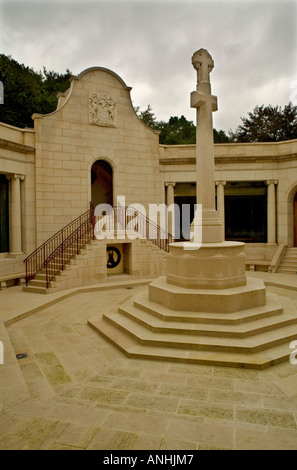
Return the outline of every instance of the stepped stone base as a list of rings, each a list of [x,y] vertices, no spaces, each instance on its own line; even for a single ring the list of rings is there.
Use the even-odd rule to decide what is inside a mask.
[[[146,295],[138,295],[121,306],[117,312],[104,313],[102,320],[89,320],[88,324],[107,339],[129,357],[162,360],[167,360],[190,363],[262,369],[289,359],[291,351],[289,345],[291,341],[297,338],[297,320],[294,305],[284,310],[276,294],[267,293],[266,305],[249,308],[231,313],[218,313],[185,311],[181,310],[177,311],[149,300]]]
[[[244,276],[245,262],[242,243],[223,243],[204,245],[199,249],[188,250],[184,243],[171,245],[166,276],[162,276],[152,281],[148,287],[148,294],[135,296],[114,312],[104,313],[101,320],[89,320],[88,324],[127,355],[131,357],[205,364],[262,369],[288,359],[291,353],[290,342],[297,338],[297,319],[296,310],[292,304],[283,308],[277,295],[267,292],[262,279]],[[211,276],[214,272],[212,285],[204,282]]]

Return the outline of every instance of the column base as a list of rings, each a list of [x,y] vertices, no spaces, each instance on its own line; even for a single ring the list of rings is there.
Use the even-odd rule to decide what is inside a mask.
[[[24,253],[20,251],[21,252],[11,252],[6,256],[13,258],[21,257],[24,256]]]
[[[220,243],[224,241],[222,229],[222,223],[219,218],[216,210],[205,210],[199,211],[199,208],[196,212],[194,219],[191,225],[191,232],[192,240],[196,243]]]

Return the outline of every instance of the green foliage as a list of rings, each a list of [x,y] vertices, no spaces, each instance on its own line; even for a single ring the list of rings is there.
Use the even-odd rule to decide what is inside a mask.
[[[0,105],[0,121],[19,127],[33,127],[33,121],[31,117],[33,113],[46,114],[56,110],[57,100],[56,94],[61,91],[62,92],[69,88],[69,78],[71,74],[68,69],[65,74],[60,74],[44,69],[43,73],[34,71],[32,68],[27,67],[23,64],[20,64],[9,56],[0,53],[0,78],[4,87],[4,104]]]
[[[221,130],[217,131],[216,129],[213,129],[214,137],[214,143],[229,143],[230,141],[229,137],[226,135],[225,131]]]
[[[149,127],[154,130],[158,130],[160,134],[159,140],[160,144],[169,145],[194,144],[196,143],[196,127],[192,121],[188,121],[183,115],[180,117],[175,116],[170,118],[168,122],[162,121],[157,121],[151,106],[148,105],[147,109],[141,112],[139,107],[135,108],[135,110],[141,120]],[[220,143],[229,142],[229,139],[223,130],[218,131],[214,128],[214,143]]]
[[[153,112],[152,108],[149,104],[146,110],[144,111],[140,111],[140,107],[138,107],[134,108],[136,112],[139,117],[143,122],[145,124],[152,129],[156,129],[157,123],[156,118]]]
[[[282,109],[280,106],[256,106],[253,111],[248,113],[249,118],[241,118],[243,124],[238,127],[235,132],[229,131],[230,140],[233,142],[267,142],[291,140],[297,138],[297,106],[293,106],[291,102]]]
[[[196,128],[192,121],[188,121],[183,115],[180,118],[176,116],[170,118],[168,122],[160,121],[157,127],[160,132],[160,143],[166,145],[189,144],[195,144],[196,140]]]

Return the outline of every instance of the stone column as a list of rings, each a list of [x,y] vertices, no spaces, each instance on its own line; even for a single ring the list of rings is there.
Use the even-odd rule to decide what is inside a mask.
[[[25,179],[24,175],[15,174],[6,178],[10,180],[10,195],[9,193],[10,201],[10,256],[17,256],[23,254],[22,249],[21,221],[21,203],[20,182]]]
[[[267,184],[268,188],[267,199],[267,220],[268,244],[276,245],[276,188],[277,180],[267,180],[266,184]]]
[[[222,231],[223,239],[225,239],[225,218],[224,199],[224,187],[226,183],[226,181],[216,181],[217,191],[217,212],[222,224]]]
[[[197,72],[197,84],[196,91],[191,93],[191,107],[196,108],[196,119],[197,123],[196,130],[196,166],[197,204],[202,206],[201,220],[199,222],[195,216],[193,227],[198,226],[202,224],[202,243],[219,243],[223,241],[221,225],[222,225],[215,208],[215,192],[214,169],[214,150],[213,133],[212,112],[217,110],[217,98],[211,94],[211,88],[209,75],[214,66],[214,63],[210,54],[204,49],[200,49],[192,56],[192,63]],[[196,215],[199,213],[197,209]]]
[[[174,205],[174,194],[175,182],[168,182],[164,184],[167,188],[167,208]],[[174,211],[169,211],[168,214],[168,232],[172,235],[174,236],[175,228],[175,220]]]

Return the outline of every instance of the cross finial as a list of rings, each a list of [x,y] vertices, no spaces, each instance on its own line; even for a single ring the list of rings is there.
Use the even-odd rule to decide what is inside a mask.
[[[200,49],[193,54],[192,59],[192,63],[194,67],[197,71],[197,83],[203,82],[206,83],[210,83],[209,74],[213,68],[214,66],[214,61],[213,61],[211,56],[208,52],[208,51],[204,49]]]

